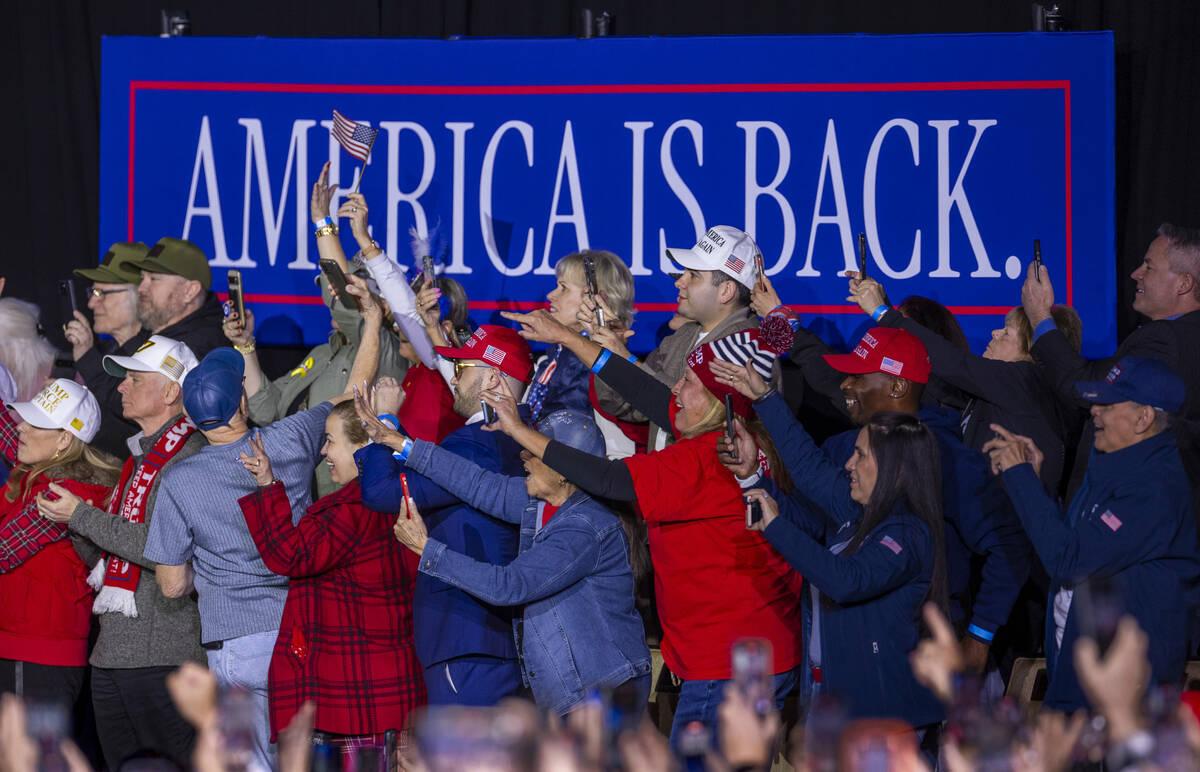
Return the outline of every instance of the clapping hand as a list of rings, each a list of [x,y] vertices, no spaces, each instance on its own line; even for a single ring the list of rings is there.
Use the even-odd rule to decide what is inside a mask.
[[[275,480],[268,456],[264,448],[260,430],[256,431],[254,435],[250,437],[249,442],[253,455],[249,455],[244,451],[239,454],[238,462],[251,474],[257,484],[262,487],[272,484]]]

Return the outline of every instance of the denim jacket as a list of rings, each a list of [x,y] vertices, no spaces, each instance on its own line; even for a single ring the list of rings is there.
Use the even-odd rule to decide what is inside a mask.
[[[524,478],[495,474],[430,443],[416,442],[406,463],[480,511],[507,522],[521,524],[519,557],[504,567],[478,561],[451,550],[435,539],[428,540],[420,560],[420,571],[454,585],[494,605],[524,605],[523,617],[513,627],[523,662],[524,680],[539,707],[562,715],[580,703],[592,689],[614,686],[652,672],[641,619],[634,606],[634,584],[625,536],[618,519],[601,504],[580,491],[569,497],[544,527],[538,528],[545,503],[528,495]]]

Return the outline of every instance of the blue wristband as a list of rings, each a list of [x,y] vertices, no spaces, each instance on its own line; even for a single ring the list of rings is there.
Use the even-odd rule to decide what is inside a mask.
[[[967,629],[967,633],[980,640],[989,644],[993,641],[994,633],[985,630],[972,622]]]
[[[627,358],[628,361],[634,364],[636,364],[640,361],[638,359],[635,355],[631,354]]]
[[[399,430],[401,424],[398,418],[394,414],[386,413],[377,416],[378,419],[382,421],[390,421],[394,430]]]
[[[336,225],[335,220],[331,216],[327,216],[320,221],[314,224],[314,229],[319,229],[326,226],[331,226]]]
[[[870,315],[874,321],[878,322],[891,308],[891,307],[885,304],[881,304],[872,311]]]
[[[599,373],[611,356],[611,351],[604,349],[594,362],[590,369],[591,373]]]
[[[402,463],[406,463],[407,459],[415,445],[411,439],[406,438],[401,450],[392,453],[393,457]]]

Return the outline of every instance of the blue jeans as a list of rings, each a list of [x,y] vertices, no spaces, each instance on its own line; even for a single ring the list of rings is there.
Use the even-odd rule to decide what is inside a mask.
[[[270,741],[270,729],[268,699],[268,671],[278,631],[268,631],[225,640],[221,649],[206,651],[209,666],[221,688],[239,687],[248,691],[253,701],[254,719],[253,758],[250,765],[251,772],[269,772],[277,767],[275,746]]]
[[[678,706],[675,713],[670,735],[670,743],[672,750],[678,752],[677,743],[681,732],[691,721],[700,721],[709,730],[713,748],[717,749],[717,709],[724,697],[724,689],[730,680],[695,680],[682,682]],[[784,699],[797,683],[797,670],[793,669],[775,675],[775,706],[777,710],[782,708]]]

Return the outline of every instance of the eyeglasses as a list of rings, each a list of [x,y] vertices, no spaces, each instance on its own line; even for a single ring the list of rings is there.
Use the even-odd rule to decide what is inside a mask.
[[[475,367],[489,367],[491,366],[482,363],[459,360],[454,360],[453,362],[455,378],[460,378],[466,368]]]
[[[91,297],[99,299],[110,294],[126,292],[133,289],[132,285],[115,289],[102,289],[95,287],[89,288],[88,293]]]

